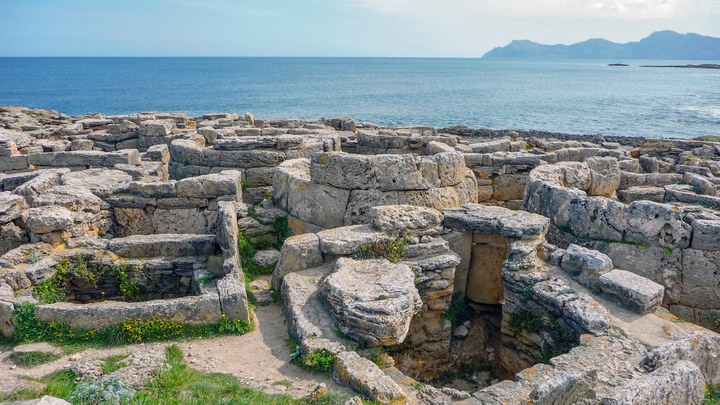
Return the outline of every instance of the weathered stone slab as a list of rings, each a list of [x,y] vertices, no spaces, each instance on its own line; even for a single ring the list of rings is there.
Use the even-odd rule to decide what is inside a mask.
[[[528,238],[533,239],[546,233],[549,225],[548,219],[542,216],[522,211],[514,211],[504,208],[470,203],[457,207],[445,209],[443,213],[445,218],[444,225],[456,231],[462,232],[490,234],[497,233],[504,237],[519,239]]]
[[[664,293],[664,287],[648,279],[627,271],[616,269],[603,274],[599,278],[600,290],[605,293],[610,294],[616,297],[623,303],[632,309],[642,314],[651,312],[658,306],[662,304]]]
[[[29,210],[28,218],[26,222],[26,226],[29,231],[36,234],[42,234],[57,231],[67,231],[74,225],[74,214],[66,208],[58,206],[50,206],[41,208],[33,208]]]
[[[438,211],[431,208],[420,207],[409,205],[388,205],[386,206],[379,206],[370,208],[368,215],[374,228],[381,231],[425,230],[423,229],[437,228],[442,222],[442,214]]]
[[[705,250],[720,250],[720,221],[716,220],[709,220],[695,219],[692,223],[692,241],[690,247],[694,249]]]
[[[142,121],[139,126],[139,135],[147,137],[164,137],[170,135],[172,131],[176,126],[174,121],[169,119],[165,119],[161,120],[152,120]]]
[[[222,171],[221,173],[206,175],[179,180],[176,184],[177,195],[181,197],[194,198],[211,198],[221,196],[233,196],[237,197],[242,195],[241,186],[241,171]]]
[[[215,235],[197,235],[157,234],[155,235],[133,236],[111,239],[108,244],[108,250],[112,251],[121,257],[130,258],[136,258],[166,256],[172,257],[189,256],[207,256],[215,253],[216,249],[216,239]]]
[[[594,196],[605,196],[610,197],[614,195],[616,190],[620,184],[620,171],[615,158],[609,157],[592,157],[585,160],[590,170],[591,176],[590,186],[588,189],[588,194]]]
[[[18,195],[7,192],[0,192],[0,224],[5,224],[19,218],[28,207],[24,198]]]
[[[629,209],[627,217],[628,224],[624,239],[631,242],[652,244],[672,248],[685,248],[689,246],[693,227],[683,221],[683,215],[677,208],[669,205],[647,201],[635,201],[629,205]]]
[[[313,183],[299,178],[291,177],[289,183],[287,199],[287,204],[290,214],[323,228],[334,228],[342,225],[350,195],[350,191],[324,185]]]
[[[358,261],[341,257],[336,263],[334,271],[321,284],[321,291],[338,326],[343,333],[358,341],[363,341],[373,346],[390,346],[402,343],[407,335],[412,318],[423,306],[415,284],[415,275],[408,265],[391,263],[385,259],[367,260]]]
[[[627,384],[614,388],[602,398],[598,398],[601,405],[631,405],[644,403],[649,404],[698,404],[703,403],[705,383],[705,379],[697,366],[689,361],[680,361],[671,365],[661,367],[653,372],[631,380]]]
[[[361,246],[380,241],[385,234],[373,230],[371,226],[367,225],[355,225],[326,230],[316,233],[319,239],[321,252],[326,255],[348,255],[357,251]]]
[[[69,327],[86,330],[102,328],[118,324],[127,319],[140,319],[145,320],[160,319],[197,324],[217,323],[221,317],[221,309],[218,295],[206,293],[200,296],[195,296],[163,300],[155,300],[136,303],[109,301],[86,304],[75,304],[64,302],[35,306],[35,314],[37,319],[48,322],[52,321],[66,323]]]
[[[360,357],[356,352],[343,352],[336,355],[335,362],[335,369],[333,373],[333,378],[336,382],[347,385],[371,399],[375,400],[382,403],[395,404],[405,403],[407,399],[401,388],[388,376],[383,373],[375,364],[368,360]]]
[[[598,282],[600,276],[612,270],[613,266],[612,260],[606,255],[600,252],[582,247],[572,243],[566,250],[562,258],[561,265],[562,269],[572,276],[577,277],[577,281],[589,288],[598,289]]]
[[[284,276],[289,273],[303,270],[321,265],[323,261],[322,254],[320,250],[320,241],[317,234],[312,233],[297,235],[287,238],[282,247],[279,261],[272,275],[272,285],[276,292],[280,290]]]
[[[375,156],[366,156],[349,154],[341,152],[328,152],[326,153],[316,153],[312,154],[310,166],[310,176],[313,182],[347,190],[360,189],[371,189],[376,187],[375,160]]]
[[[221,315],[231,320],[236,320],[249,321],[250,319],[248,302],[243,273],[237,265],[237,258],[231,257],[225,260],[224,270],[226,271],[225,276],[216,282],[219,300]]]

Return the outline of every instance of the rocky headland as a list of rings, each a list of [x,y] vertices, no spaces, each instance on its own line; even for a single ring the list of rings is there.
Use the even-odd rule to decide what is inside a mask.
[[[166,320],[193,325],[252,320],[253,310],[245,275],[260,268],[272,270],[271,285],[282,306],[286,334],[297,343],[296,357],[306,364],[329,357],[333,380],[354,390],[359,397],[395,404],[633,404],[702,403],[705,389],[720,382],[720,143],[696,140],[566,135],[540,132],[428,127],[386,128],[345,118],[257,120],[252,114],[217,113],[194,118],[181,114],[151,112],[113,116],[98,114],[74,117],[52,111],[0,106],[0,333],[9,338],[20,328],[17,311],[31,303],[35,319],[86,331],[116,325],[126,320]],[[46,282],[76,263],[104,271],[94,282],[72,279],[63,298],[51,303],[41,294]],[[1,376],[7,396],[24,380]]]

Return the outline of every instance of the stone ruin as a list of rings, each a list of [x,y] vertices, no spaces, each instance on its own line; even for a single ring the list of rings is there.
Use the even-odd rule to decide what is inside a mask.
[[[563,404],[701,403],[705,385],[720,383],[720,259],[720,196],[720,148],[713,142],[655,139],[607,139],[505,131],[441,131],[427,127],[388,129],[347,119],[299,120],[257,120],[250,114],[208,114],[194,120],[182,114],[141,113],[132,115],[71,117],[56,112],[0,107],[0,331],[7,336],[13,333],[14,306],[38,300],[32,289],[51,277],[64,260],[86,260],[99,264],[120,263],[135,268],[154,289],[145,302],[124,302],[112,284],[74,286],[69,302],[36,305],[36,318],[85,329],[116,324],[125,319],[169,319],[199,324],[216,323],[223,314],[238,321],[251,319],[237,237],[278,242],[271,222],[286,216],[291,235],[274,255],[273,289],[281,293],[289,336],[298,341],[302,358],[323,351],[335,355],[334,379],[381,403],[467,404],[542,403]],[[465,364],[493,371],[474,374],[474,386],[416,384],[414,378],[429,382]],[[367,358],[379,348],[390,354],[382,368]],[[460,308],[470,315],[458,322],[449,315]]]

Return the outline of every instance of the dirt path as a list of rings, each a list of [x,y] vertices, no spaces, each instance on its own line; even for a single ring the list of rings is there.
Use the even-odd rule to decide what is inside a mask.
[[[352,394],[351,390],[336,384],[328,377],[311,373],[290,363],[290,353],[287,344],[287,331],[281,306],[276,304],[255,307],[256,329],[242,336],[230,336],[208,339],[198,339],[189,341],[131,345],[120,347],[97,349],[89,349],[64,357],[53,362],[30,368],[19,368],[10,361],[11,348],[0,348],[0,377],[24,375],[34,377],[39,377],[88,360],[104,358],[112,355],[163,350],[166,346],[177,344],[185,355],[185,361],[192,367],[203,371],[225,373],[237,376],[243,384],[273,394],[285,394],[298,398],[308,396],[319,383],[326,383],[330,391]]]

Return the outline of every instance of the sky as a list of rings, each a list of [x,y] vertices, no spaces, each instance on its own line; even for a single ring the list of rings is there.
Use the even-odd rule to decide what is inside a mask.
[[[593,38],[602,38],[621,43],[637,41],[656,31],[666,30],[720,37],[720,0],[0,0],[0,56],[273,56],[480,57],[494,47],[506,45],[516,39],[526,39],[545,44],[569,44]]]

